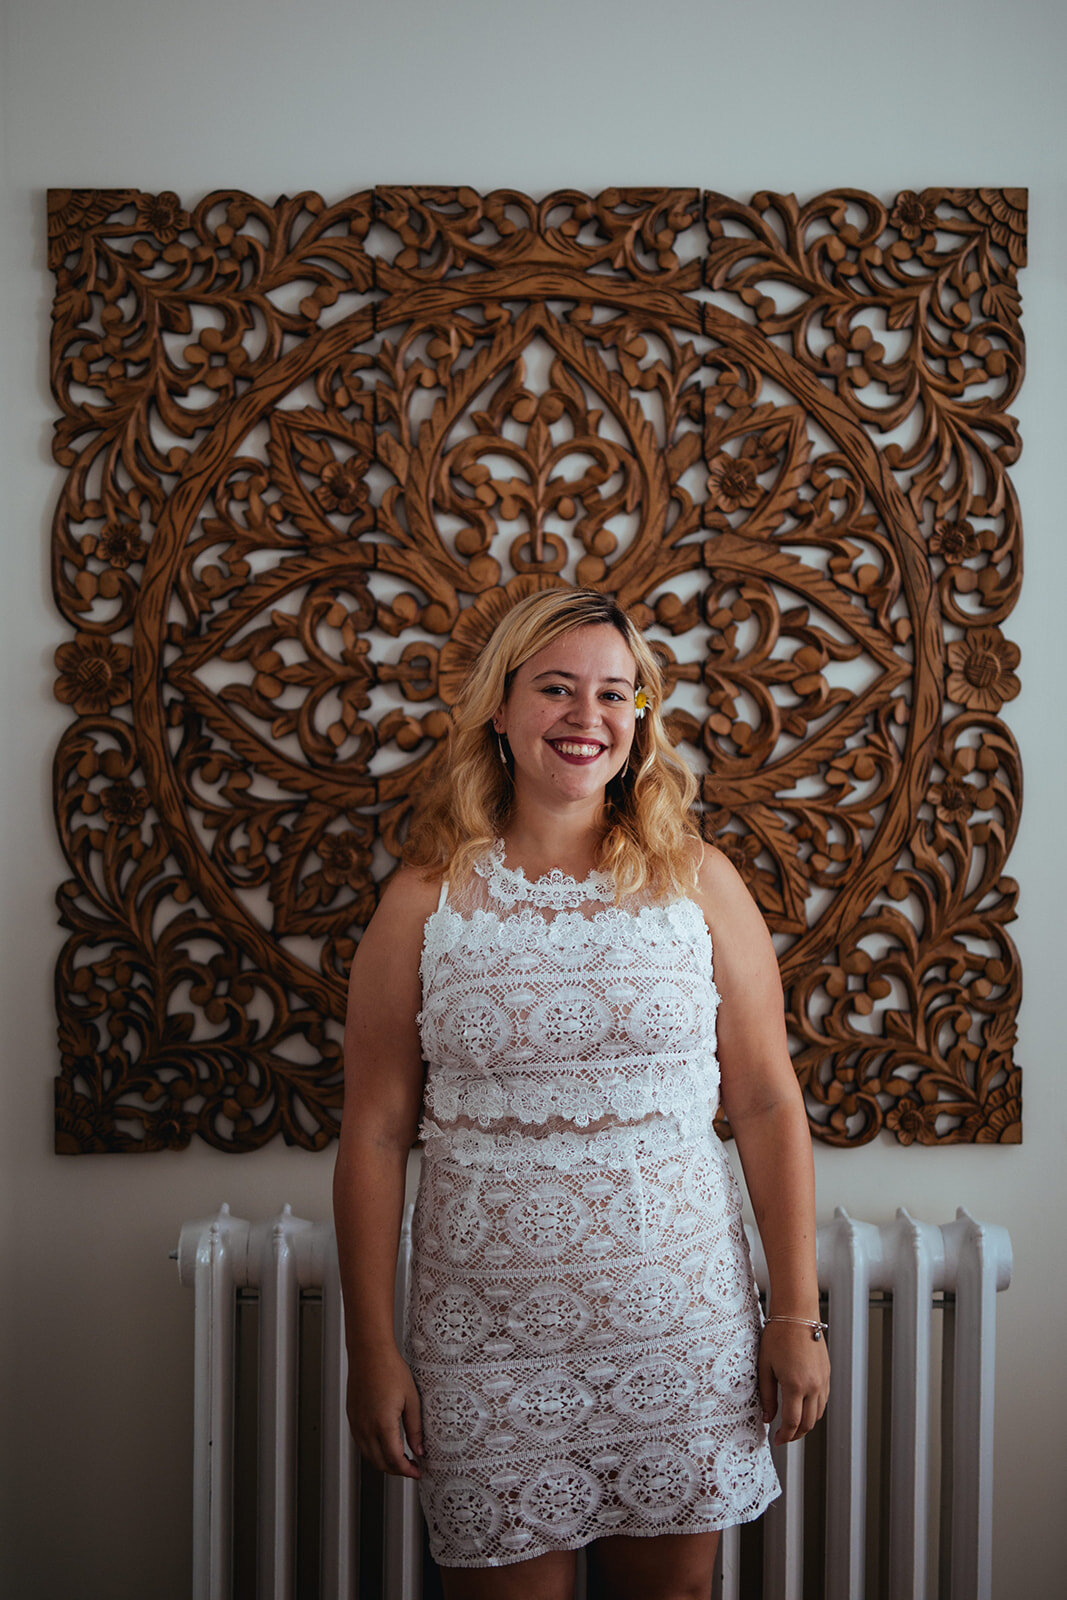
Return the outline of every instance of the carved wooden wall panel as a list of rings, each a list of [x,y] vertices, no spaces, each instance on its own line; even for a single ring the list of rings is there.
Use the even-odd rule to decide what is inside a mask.
[[[282,1137],[318,1149],[337,1131],[345,971],[441,739],[463,670],[511,599],[533,587],[578,581],[611,590],[640,617],[666,664],[672,729],[702,773],[703,826],[746,876],[777,937],[794,1055],[816,1137],[846,1145],[888,1129],[904,1142],[1019,1140],[1019,1073],[1012,1057],[1020,976],[1009,935],[1016,887],[1003,873],[1022,794],[1016,746],[999,712],[1018,691],[1018,649],[1002,632],[1021,580],[1019,510],[1008,472],[1020,449],[1009,407],[1023,375],[1017,272],[1026,257],[1024,192],[939,189],[883,202],[860,192],[738,201],[682,189],[553,194],[385,187],[328,206],[315,194],[266,204],[241,193],[215,193],[188,211],[173,194],[57,190],[50,197],[56,457],[66,474],[54,526],[54,592],[72,634],[57,650],[57,694],[74,716],[56,757],[56,815],[73,876],[59,891],[66,940],[56,977],[63,1068],[57,1082],[57,1149],[159,1149],[201,1138],[236,1151]]]

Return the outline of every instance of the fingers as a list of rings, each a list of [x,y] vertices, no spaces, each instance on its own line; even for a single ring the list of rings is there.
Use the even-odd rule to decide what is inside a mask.
[[[389,1355],[377,1362],[366,1362],[358,1368],[354,1361],[349,1368],[348,1415],[354,1441],[362,1457],[378,1471],[413,1479],[422,1477],[418,1463],[424,1451],[420,1398],[413,1376],[399,1356]]]
[[[794,1396],[783,1402],[781,1421],[774,1439],[775,1444],[794,1442],[809,1431],[815,1420],[812,1407],[806,1426],[805,1421],[806,1403],[802,1397]]]
[[[422,1475],[416,1462],[405,1451],[405,1435],[399,1416],[366,1430],[353,1430],[356,1444],[362,1456],[371,1466],[384,1473],[416,1479]]]
[[[418,1480],[421,1475],[418,1464],[424,1449],[417,1392],[412,1398],[395,1404],[376,1415],[368,1416],[365,1411],[350,1416],[350,1425],[354,1441],[361,1456],[378,1471]]]
[[[777,1445],[794,1441],[799,1437],[803,1415],[803,1397],[795,1391],[783,1391],[780,1423],[773,1440]]]
[[[814,1387],[810,1389],[792,1388],[782,1385],[782,1410],[779,1428],[774,1437],[775,1444],[794,1442],[809,1433],[821,1417],[825,1409],[827,1394],[823,1387]]]
[[[406,1453],[404,1431],[400,1418],[396,1418],[395,1426],[382,1437],[383,1470],[392,1474],[417,1480],[421,1475],[418,1464]]]
[[[403,1428],[412,1454],[416,1459],[420,1459],[424,1452],[421,1412],[421,1404],[417,1389],[411,1384],[402,1415]]]
[[[774,1444],[785,1444],[804,1437],[815,1425],[824,1412],[829,1392],[829,1361],[825,1342],[811,1340],[805,1329],[803,1338],[799,1329],[784,1322],[765,1325],[761,1339],[757,1366],[761,1412],[768,1426],[773,1422],[779,1399],[781,1407]]]
[[[770,1361],[762,1352],[758,1365],[758,1388],[763,1422],[769,1426],[777,1413],[778,1405],[778,1384]]]

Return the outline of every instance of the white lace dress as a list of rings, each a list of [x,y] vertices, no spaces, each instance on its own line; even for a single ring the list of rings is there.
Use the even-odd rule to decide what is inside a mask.
[[[603,1535],[706,1531],[753,1519],[779,1491],[755,1389],[760,1315],[732,1172],[711,1125],[719,1093],[711,941],[702,914],[692,901],[615,907],[613,885],[599,874],[580,884],[556,872],[533,883],[506,865],[499,845],[467,885],[427,919],[422,962],[425,1148],[415,1218],[406,1351],[423,1399],[426,1453],[420,1490],[434,1557],[446,1566],[492,1566],[584,1545]]]

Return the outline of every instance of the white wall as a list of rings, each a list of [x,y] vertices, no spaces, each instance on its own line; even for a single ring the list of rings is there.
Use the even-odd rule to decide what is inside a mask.
[[[1,393],[4,464],[0,505],[4,964],[0,1157],[4,1203],[3,1451],[9,1479],[0,1492],[11,1535],[0,1587],[17,1600],[172,1600],[188,1594],[191,1300],[167,1258],[181,1221],[229,1199],[238,1214],[262,1216],[287,1197],[303,1215],[326,1214],[331,1159],[278,1148],[237,1159],[202,1149],[160,1156],[57,1158],[51,1154],[51,1081],[56,1058],[49,986],[59,939],[51,897],[63,870],[50,823],[50,757],[65,717],[51,699],[51,653],[65,634],[47,593],[48,520],[59,477],[50,460],[43,190],[50,185],[171,187],[187,199],[227,184],[269,197],[309,186],[335,198],[376,181],[591,188],[626,182],[708,185],[741,196],[766,186],[809,195],[834,184],[891,194],[934,183],[1030,186],[1032,262],[1023,279],[1030,366],[1019,407],[1026,450],[1015,475],[1025,514],[1028,577],[1010,632],[1023,644],[1023,695],[1008,710],[1026,759],[1027,803],[1012,868],[1023,886],[1018,934],[1027,984],[1018,1057],[1025,1067],[1025,1142],[1021,1148],[819,1150],[820,1215],[839,1204],[878,1221],[903,1202],[928,1221],[944,1220],[960,1202],[1013,1232],[1015,1283],[1000,1301],[996,1596],[1059,1593],[1067,1557],[1063,1417],[1067,1387],[1064,1213],[1067,1197],[1061,1008],[1064,750],[1060,673],[1067,569],[1062,508],[1067,237],[1065,57],[1067,13],[1060,0],[883,3],[683,0],[379,0],[373,7],[355,0],[7,0],[2,10]]]

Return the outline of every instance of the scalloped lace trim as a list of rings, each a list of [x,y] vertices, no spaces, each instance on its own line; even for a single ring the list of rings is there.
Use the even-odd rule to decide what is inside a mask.
[[[622,948],[634,953],[645,948],[674,944],[691,952],[694,942],[705,949],[710,974],[712,957],[710,933],[700,909],[691,901],[682,899],[662,906],[647,906],[631,912],[614,906],[588,915],[563,909],[548,922],[532,906],[506,916],[480,907],[464,916],[447,903],[430,914],[425,924],[421,971],[424,990],[435,962],[451,952],[496,950],[508,954],[521,954],[549,949],[579,956],[584,950]]]
[[[509,907],[521,903],[531,904],[545,909],[560,910],[574,909],[590,901],[613,904],[617,896],[615,885],[611,875],[595,870],[582,883],[557,869],[531,882],[522,869],[508,867],[504,860],[504,842],[497,839],[487,854],[476,864],[475,869],[485,879],[494,898]]]
[[[446,1125],[464,1117],[486,1129],[506,1118],[528,1125],[546,1124],[558,1118],[583,1130],[607,1115],[628,1124],[653,1115],[708,1119],[717,1106],[719,1079],[717,1056],[709,1047],[695,1057],[664,1053],[619,1059],[590,1079],[588,1063],[578,1063],[569,1079],[556,1061],[540,1082],[528,1072],[496,1071],[483,1077],[437,1065],[428,1075],[423,1102],[427,1115]]]
[[[608,1127],[593,1133],[558,1128],[538,1135],[515,1131],[488,1131],[478,1128],[443,1127],[431,1117],[424,1118],[419,1129],[427,1157],[437,1157],[466,1168],[477,1168],[511,1176],[543,1170],[570,1171],[590,1165],[631,1167],[639,1158],[660,1158],[702,1136],[714,1139],[711,1110],[705,1107],[703,1114],[658,1116],[642,1123]]]

